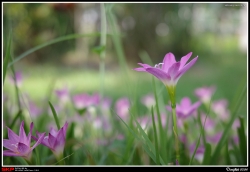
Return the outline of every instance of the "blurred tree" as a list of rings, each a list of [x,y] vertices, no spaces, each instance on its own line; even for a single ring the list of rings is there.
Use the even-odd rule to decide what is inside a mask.
[[[11,27],[13,34],[13,44],[14,56],[17,56],[31,48],[50,40],[64,35],[74,33],[73,16],[74,5],[64,4],[42,3],[4,3],[3,5],[4,9],[3,13],[4,25],[4,35],[8,35]],[[63,53],[74,47],[75,42],[70,40],[71,41],[66,41],[49,46],[42,49],[33,53],[27,57],[22,60],[29,62],[44,62],[48,60],[56,62],[60,61],[59,59]]]

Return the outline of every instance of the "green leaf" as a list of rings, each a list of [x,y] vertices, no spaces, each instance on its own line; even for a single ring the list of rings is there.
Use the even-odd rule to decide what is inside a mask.
[[[247,165],[247,142],[245,132],[244,126],[244,122],[242,117],[239,117],[240,123],[240,128],[237,129],[239,139],[239,143],[241,155],[245,165],[246,163]]]
[[[55,120],[58,130],[60,130],[60,126],[58,117],[56,112],[52,104],[49,102],[49,104],[53,114],[53,116]]]
[[[154,147],[152,143],[145,132],[141,127],[139,123],[135,120],[134,121],[136,122],[137,127],[142,135],[145,141],[145,142],[142,143],[145,144],[151,149],[149,150],[152,150],[156,155],[155,151],[156,153],[155,149],[155,145]],[[161,157],[160,155],[160,163],[164,165],[165,163]],[[134,116],[131,114],[133,118],[134,119]],[[156,164],[156,159],[154,160],[155,162]]]
[[[97,46],[93,48],[92,51],[93,52],[99,55],[105,50],[105,46]]]
[[[38,148],[35,149],[36,157],[36,165],[41,165],[40,157]]]
[[[215,149],[211,159],[210,165],[212,165],[216,163],[218,159],[220,152],[220,151],[225,143],[226,143],[227,140],[231,130],[231,127],[233,123],[237,116],[238,108],[239,110],[240,106],[244,99],[244,96],[246,96],[246,93],[247,89],[246,84],[245,86],[242,90],[241,94],[237,97],[239,97],[238,100],[237,104],[235,106],[234,110],[232,111],[232,115],[230,120],[226,126],[223,133],[221,138]]]
[[[25,161],[25,159],[21,157],[15,157],[21,164],[22,165],[30,165],[26,162],[28,161]]]
[[[196,145],[195,149],[190,160],[189,165],[191,165],[195,155],[200,143],[200,141],[201,133],[200,135]]]
[[[226,164],[228,165],[232,165],[232,164],[231,160],[228,146],[229,142],[227,142],[226,145],[225,149],[226,159]]]
[[[154,136],[155,142],[155,146],[156,160],[156,164],[159,165],[160,165],[159,158],[159,153],[158,144],[157,133],[155,123],[154,117],[154,113],[153,106],[151,110],[153,124]]]
[[[4,85],[5,78],[7,71],[9,61],[11,54],[10,56],[11,47],[12,33],[11,31],[7,42],[6,54],[4,58],[3,69],[3,83]]]
[[[211,150],[212,152],[211,145],[208,143],[204,144],[207,145],[205,147],[205,151],[203,160],[202,165],[209,165],[209,164],[211,157]]]
[[[166,144],[166,134],[164,132],[161,119],[160,113],[159,109],[158,98],[156,90],[155,79],[153,76],[152,78],[154,93],[156,104],[155,103],[157,115],[158,121],[159,131],[160,137],[159,142],[160,140],[161,150],[163,153],[162,155],[165,161],[165,163],[167,163],[167,159],[168,159],[167,155]]]
[[[117,115],[122,121],[128,129],[133,135],[134,137],[140,140],[142,139],[138,136],[136,134],[125,122],[121,119],[119,115]]]

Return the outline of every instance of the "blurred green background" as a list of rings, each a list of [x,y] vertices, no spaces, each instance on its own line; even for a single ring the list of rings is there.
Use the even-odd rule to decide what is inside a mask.
[[[128,95],[127,84],[136,89],[138,97],[153,91],[151,82],[152,77],[145,73],[139,73],[131,69],[138,67],[137,63],[142,62],[143,57],[150,57],[153,65],[162,61],[166,53],[171,52],[175,55],[177,60],[188,53],[193,52],[192,58],[199,56],[197,63],[179,80],[177,87],[177,101],[183,97],[188,96],[194,99],[194,89],[199,87],[215,85],[217,89],[214,99],[227,98],[230,106],[235,96],[239,94],[239,90],[247,80],[247,4],[237,3],[232,4],[224,3],[115,3],[112,10],[116,18],[128,67],[129,82],[124,79],[113,41],[109,35],[107,39],[105,63],[104,94],[115,99]],[[100,88],[100,82],[99,65],[100,59],[98,55],[91,50],[100,44],[100,37],[89,37],[87,38],[78,38],[60,42],[43,48],[30,54],[14,64],[15,70],[23,72],[23,82],[20,88],[21,92],[29,94],[37,103],[47,95],[51,84],[54,84],[54,88],[61,88],[66,85],[70,88],[72,93],[89,92],[98,92]],[[9,33],[12,32],[12,54],[13,58],[36,46],[62,36],[78,33],[84,34],[100,32],[101,13],[99,3],[3,3],[3,32],[4,52]],[[4,94],[14,95],[15,89],[7,78],[3,89]],[[242,115],[246,115],[247,107],[246,100],[241,110]],[[107,26],[107,32],[112,35],[109,20]],[[8,77],[12,75],[11,70],[8,70]],[[165,89],[162,94],[167,97]],[[161,87],[161,82],[156,82]]]

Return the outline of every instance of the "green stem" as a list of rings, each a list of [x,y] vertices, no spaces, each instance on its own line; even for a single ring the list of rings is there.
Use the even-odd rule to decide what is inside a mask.
[[[168,92],[170,97],[172,110],[173,122],[173,131],[175,138],[175,144],[176,158],[176,162],[177,160],[179,164],[180,163],[180,159],[179,142],[178,131],[177,126],[176,109],[176,104],[175,95],[176,87],[173,85],[169,85],[171,86],[166,86]]]
[[[158,142],[157,134],[156,129],[154,117],[154,115],[153,106],[151,110],[153,125],[154,135],[155,141],[155,145],[156,157],[156,161],[157,165],[160,165],[159,155]]]
[[[173,108],[173,105],[172,107],[173,122],[174,123],[173,130],[175,137],[175,145],[176,155],[176,159],[180,164],[180,159],[179,144],[179,139],[178,134],[177,123],[176,112],[176,108]]]

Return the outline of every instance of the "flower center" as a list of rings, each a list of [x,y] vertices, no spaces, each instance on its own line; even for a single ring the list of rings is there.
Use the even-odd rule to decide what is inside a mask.
[[[156,68],[157,68],[161,69],[163,64],[164,63],[158,63],[160,64],[156,64],[155,67]]]

